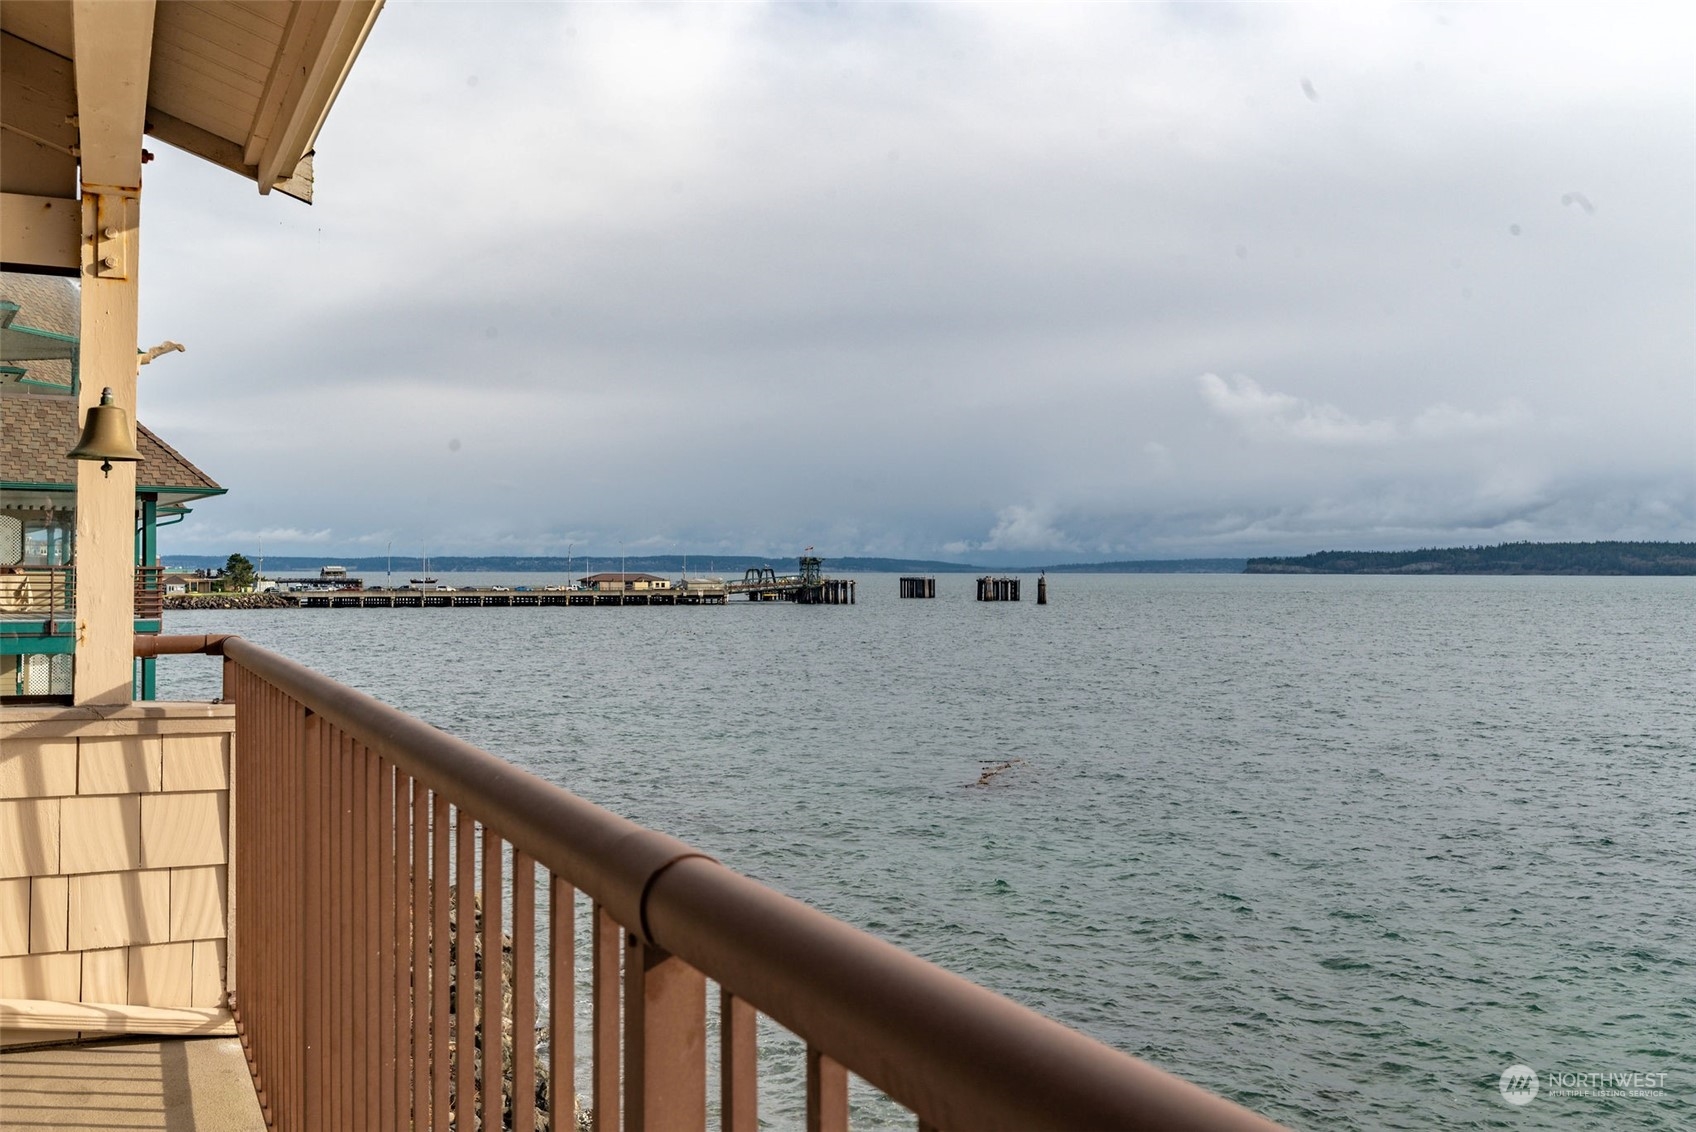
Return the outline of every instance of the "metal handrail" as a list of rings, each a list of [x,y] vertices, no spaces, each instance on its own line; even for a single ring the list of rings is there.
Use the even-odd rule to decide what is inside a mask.
[[[919,1128],[1025,1129],[1129,1128],[1263,1130],[1279,1126],[1210,1092],[1109,1047],[736,873],[680,840],[639,826],[472,745],[237,636],[137,638],[137,655],[200,652],[225,656],[227,689],[233,663],[451,804],[564,881],[587,894],[654,956],[675,957],[804,1039],[811,1059],[820,1055],[862,1077],[919,1116]],[[237,695],[238,751],[243,728],[279,723],[275,709],[248,719]],[[655,1120],[632,1105],[632,1121]],[[266,899],[238,893],[237,901]]]

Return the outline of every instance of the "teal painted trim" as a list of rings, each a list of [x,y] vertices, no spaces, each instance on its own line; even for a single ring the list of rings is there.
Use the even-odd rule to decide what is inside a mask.
[[[27,326],[14,322],[7,328],[12,331],[76,345],[79,340],[76,336]]]
[[[184,507],[172,517],[156,523],[155,528],[173,525],[182,521],[190,514],[192,514],[192,509]]]
[[[162,621],[156,620],[136,620],[134,623],[134,632],[156,634],[162,632]]]
[[[48,382],[27,378],[19,378],[16,384],[63,391],[67,397],[74,393],[74,388],[55,382]]]
[[[157,550],[156,531],[158,503],[156,494],[141,497],[141,514],[137,534],[136,559],[137,565],[148,566],[157,565]]]
[[[138,484],[137,493],[188,495],[197,498],[219,496],[228,493],[228,488],[192,488]],[[44,482],[0,480],[0,490],[54,490],[70,492],[75,490],[75,483],[48,483]]]
[[[0,636],[0,655],[13,656],[44,654],[50,655],[75,654],[75,640],[71,633],[71,627],[67,624],[63,633],[53,636]]]
[[[0,365],[0,374],[8,374],[18,376],[22,376],[28,372],[27,368],[8,365]]]
[[[137,685],[134,698],[145,701],[154,701],[157,697],[156,657],[139,658],[137,663],[138,673]]]

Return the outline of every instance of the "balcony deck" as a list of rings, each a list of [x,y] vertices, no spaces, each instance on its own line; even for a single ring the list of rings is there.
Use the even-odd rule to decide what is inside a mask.
[[[171,1040],[116,1040],[0,1052],[0,1130],[53,1129],[140,1129],[179,1132],[208,1128],[259,1132],[265,1125],[238,1038],[200,1038]]]

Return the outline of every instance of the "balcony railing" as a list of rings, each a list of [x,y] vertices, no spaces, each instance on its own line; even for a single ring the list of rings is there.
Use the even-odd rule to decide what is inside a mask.
[[[155,621],[163,619],[163,602],[162,567],[137,565],[136,569],[134,618],[138,621]]]
[[[0,616],[51,619],[69,616],[74,610],[75,571],[73,566],[15,566],[0,566]],[[161,620],[163,611],[162,566],[135,566],[134,617],[137,621]]]
[[[231,999],[262,1105],[273,1128],[536,1128],[537,1032],[544,1034],[552,1129],[573,1128],[577,1056],[587,1058],[595,1130],[707,1127],[709,978],[717,985],[719,1110],[724,1130],[757,1128],[756,1016],[764,1013],[804,1041],[808,1130],[847,1128],[847,1073],[855,1073],[911,1111],[922,1129],[1270,1129],[1276,1126],[1249,1111],[1060,1025],[744,877],[680,841],[635,825],[454,737],[237,637],[139,637],[138,654],[205,652],[224,656],[224,697],[236,705]],[[574,1023],[579,966],[574,915],[578,890],[592,899],[587,979],[592,1027],[587,1050],[576,1049]],[[496,960],[510,925],[512,967]],[[504,1109],[503,1071],[517,1103]]]
[[[0,566],[0,616],[16,619],[23,618],[49,620],[69,615],[74,607],[74,569],[69,566],[12,566]]]

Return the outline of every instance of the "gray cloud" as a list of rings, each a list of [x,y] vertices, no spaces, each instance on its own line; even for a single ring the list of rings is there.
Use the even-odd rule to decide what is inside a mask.
[[[1126,557],[1543,537],[1695,537],[1696,370],[1691,17],[1492,7],[1334,12],[1287,6],[392,6],[384,12],[320,142],[318,205],[258,199],[219,172],[169,152],[151,166],[142,337],[191,347],[143,372],[142,417],[233,489],[169,532],[166,552],[233,550],[264,529],[312,554],[386,542],[466,554],[613,547],[789,553]]]

